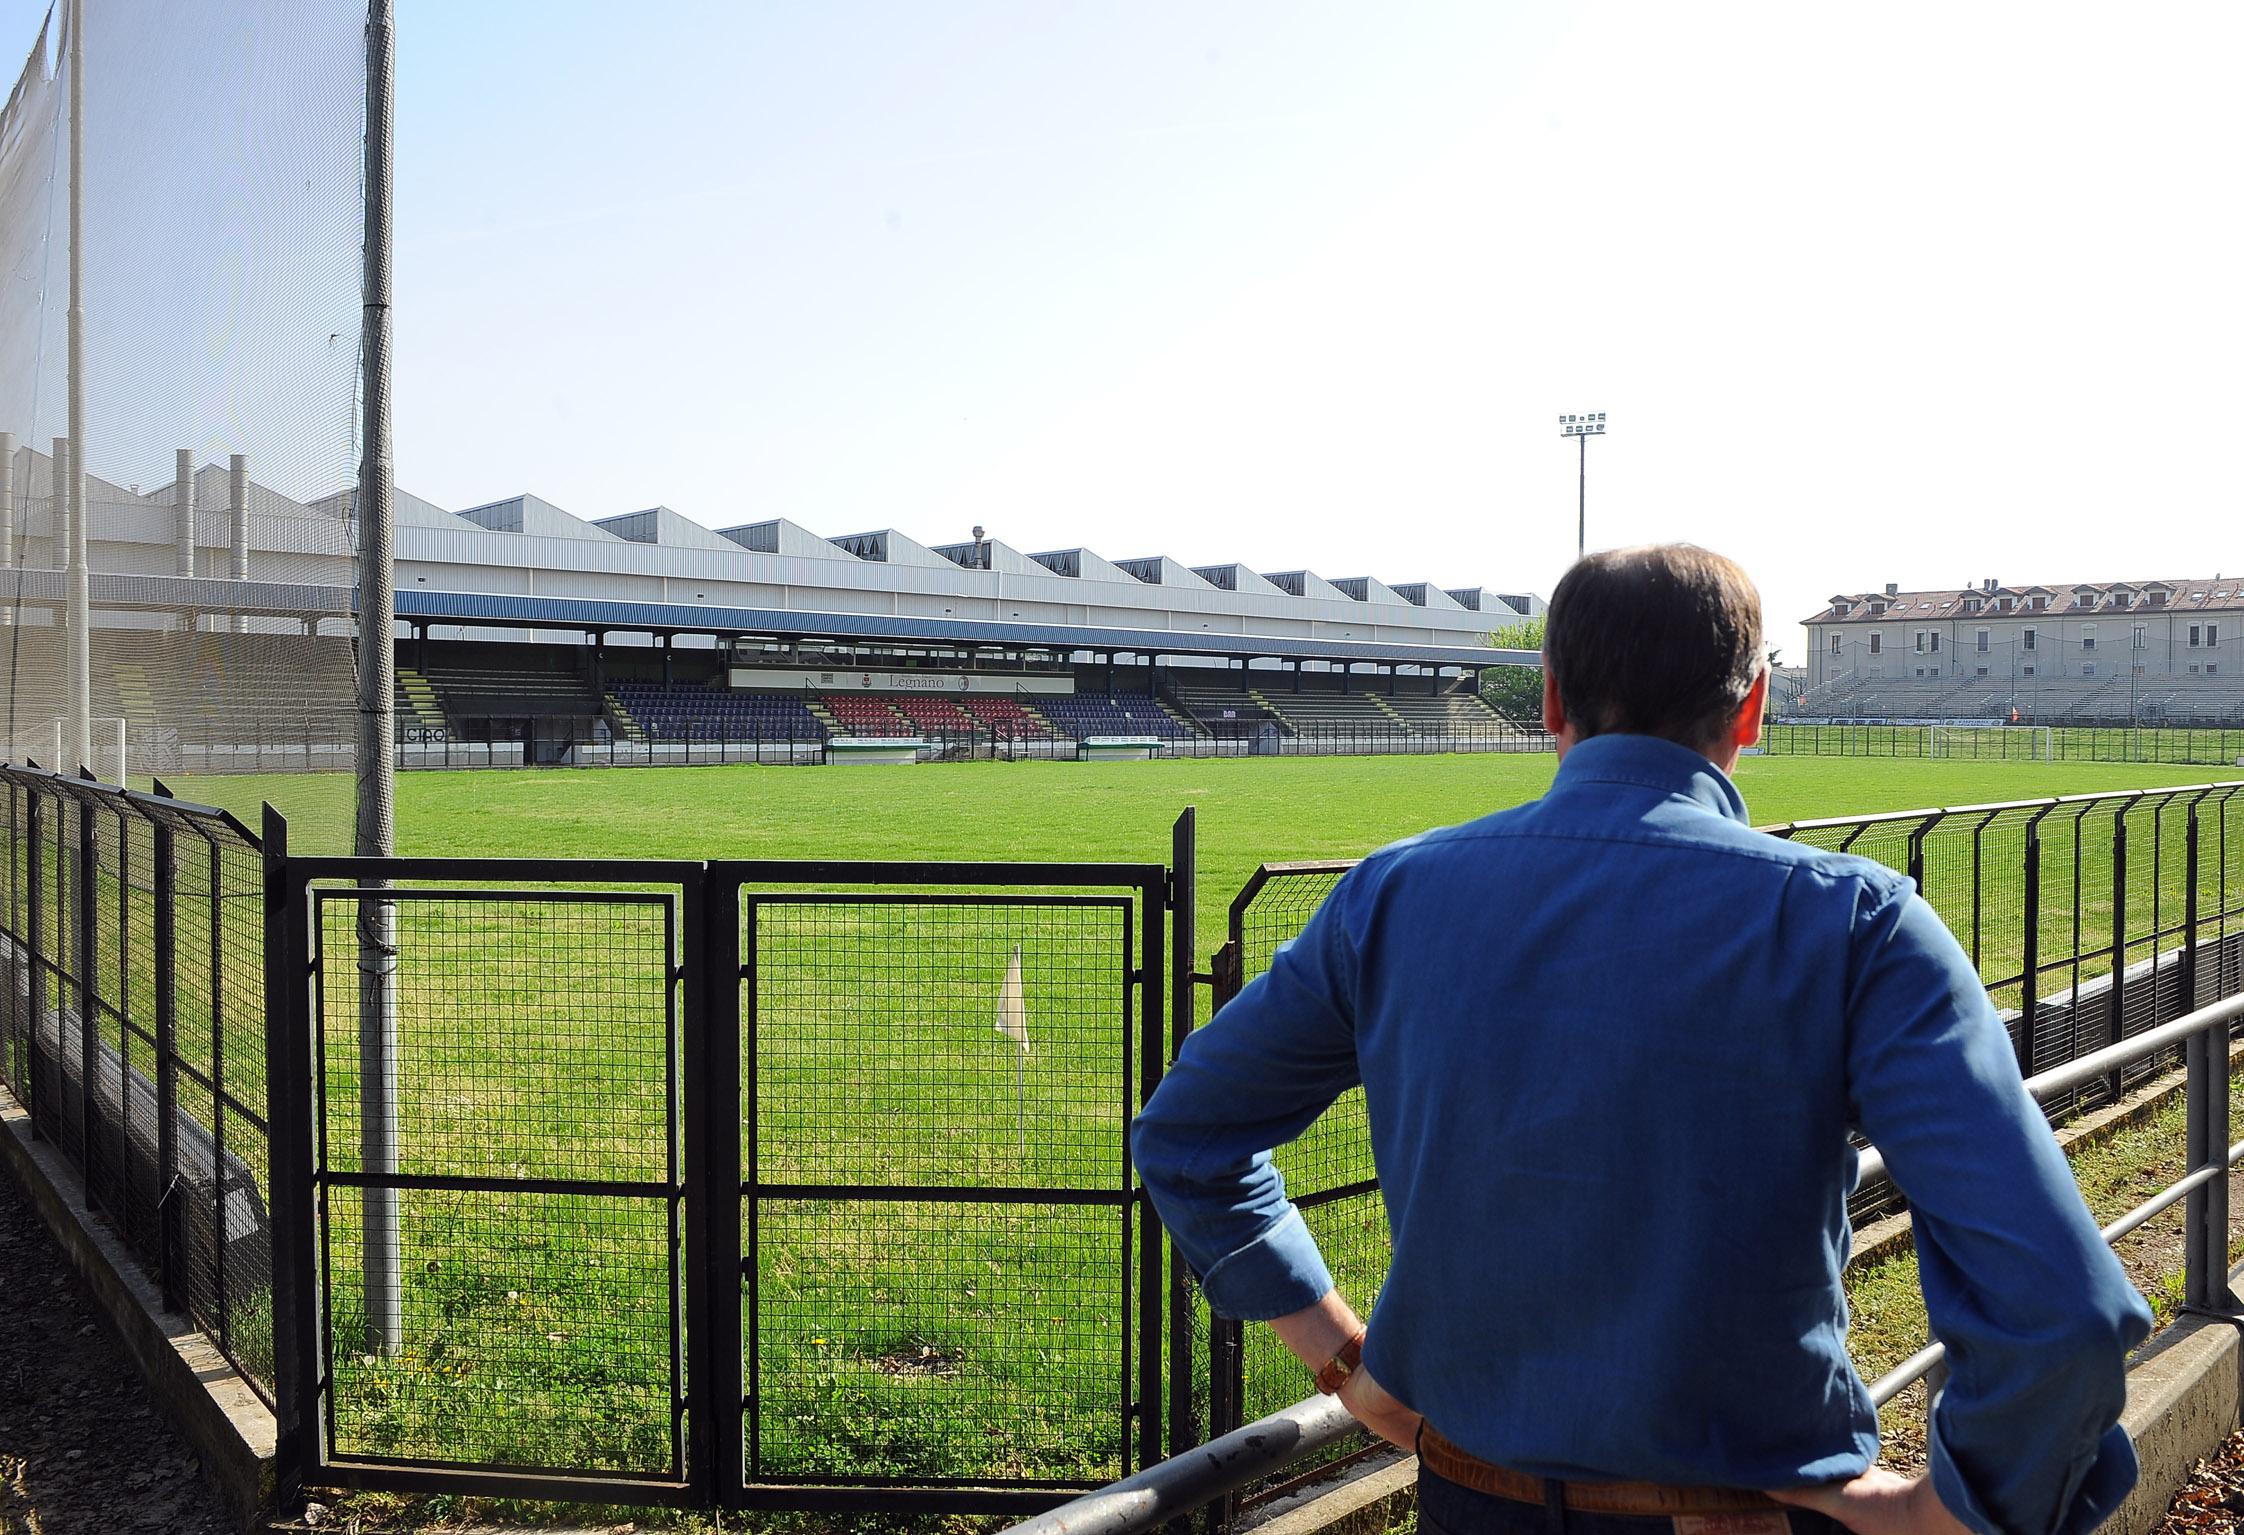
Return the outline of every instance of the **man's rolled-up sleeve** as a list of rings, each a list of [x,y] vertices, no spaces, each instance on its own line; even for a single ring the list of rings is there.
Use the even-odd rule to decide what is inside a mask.
[[[2071,1535],[2091,1529],[2117,1507],[2137,1478],[2133,1447],[2116,1424],[2125,1400],[2126,1355],[2148,1332],[2151,1314],[2096,1228],[2046,1121],[2022,1086],[2012,1046],[1968,959],[1931,908],[1908,887],[1889,892],[1872,887],[1860,899],[1851,947],[1849,1068],[1853,1115],[1910,1201],[1921,1283],[1933,1332],[1946,1345],[1950,1377],[1931,1422],[1931,1477],[1945,1507],[1982,1535]]]
[[[1135,1166],[1165,1225],[1218,1314],[1242,1320],[1268,1320],[1311,1306],[1333,1287],[1329,1271],[1299,1211],[1291,1203],[1269,1152],[1299,1136],[1334,1099],[1358,1081],[1352,1022],[1356,949],[1346,924],[1352,873],[1334,891],[1297,939],[1279,950],[1268,973],[1247,985],[1212,1021],[1189,1036],[1175,1063],[1134,1123],[1131,1140]]]

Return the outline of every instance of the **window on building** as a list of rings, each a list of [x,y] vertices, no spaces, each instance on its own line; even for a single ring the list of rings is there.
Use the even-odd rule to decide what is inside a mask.
[[[1940,651],[1941,634],[1937,631],[1931,631],[1930,636],[1930,652],[1936,654]]]
[[[2081,675],[2084,677],[2094,677],[2096,674],[2096,665],[2093,661],[2083,662]]]
[[[2131,649],[2141,651],[2147,648],[2147,626],[2142,624],[2132,625],[2131,642]]]
[[[1886,604],[1882,602],[1874,602],[1870,604],[1871,617],[1883,617],[1886,612]]]
[[[2034,611],[2041,611],[2046,609],[2048,599],[2046,595],[2037,595],[2032,598],[2031,606]]]
[[[1927,648],[1927,632],[1921,629],[1913,631],[1914,649],[1917,654],[1924,654]]]
[[[2188,627],[2187,644],[2193,648],[2200,646],[2202,625],[2193,624]]]
[[[1882,654],[1882,635],[1874,632],[1869,638],[1869,653],[1873,655]]]
[[[2022,668],[2022,674],[2027,677],[2031,677],[2035,675],[2035,667],[2029,663]]]
[[[2124,592],[2115,592],[2112,599],[2115,607],[2121,609],[2129,608],[2132,603],[2132,594]]]
[[[1990,649],[1991,631],[1987,628],[1977,628],[1975,635],[1975,647],[1978,652],[1987,653]]]
[[[2210,675],[2218,673],[2218,662],[2208,662],[2205,666],[2205,673]]]
[[[2163,591],[2152,591],[2146,595],[2147,605],[2156,607],[2165,605],[2168,594]]]
[[[1964,613],[1969,614],[1975,614],[1981,611],[1982,599],[1975,597],[1967,597],[1964,602]]]
[[[1985,677],[1989,675],[1989,667],[1982,665],[1975,668],[1975,675],[1979,677]]]
[[[2096,647],[2096,626],[2092,624],[2082,625],[2081,634],[2081,646],[2084,651],[2093,651]]]
[[[1842,651],[1842,636],[1835,632],[1830,635],[1830,643],[1829,647],[1830,653],[1835,656],[1840,655]]]
[[[1999,597],[1997,604],[1997,611],[2005,614],[2013,610],[2014,599],[2009,596]]]
[[[2187,670],[2189,674],[2199,674],[2201,669],[2198,663],[2193,662],[2188,665]]]
[[[2217,624],[2207,624],[2206,629],[2206,645],[2216,647],[2219,643],[2219,628]]]
[[[2022,637],[2021,641],[2023,650],[2033,651],[2037,648],[2038,630],[2033,627],[2026,627],[2021,631]]]

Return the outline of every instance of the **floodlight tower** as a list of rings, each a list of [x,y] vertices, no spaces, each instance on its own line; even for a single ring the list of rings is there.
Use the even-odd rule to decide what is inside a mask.
[[[1563,436],[1580,439],[1580,497],[1578,507],[1578,560],[1586,553],[1586,441],[1590,435],[1603,435],[1606,430],[1606,414],[1601,412],[1559,416]]]

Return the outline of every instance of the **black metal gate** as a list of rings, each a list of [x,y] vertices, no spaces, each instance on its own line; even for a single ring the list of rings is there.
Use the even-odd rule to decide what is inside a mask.
[[[1030,1511],[1122,1476],[1162,1454],[1162,1238],[1128,1160],[1127,1125],[1166,1059],[1165,866],[289,858],[279,823],[268,825],[274,1080],[310,1089],[276,1093],[275,1230],[287,1277],[276,1288],[284,1452],[315,1485],[738,1508]]]

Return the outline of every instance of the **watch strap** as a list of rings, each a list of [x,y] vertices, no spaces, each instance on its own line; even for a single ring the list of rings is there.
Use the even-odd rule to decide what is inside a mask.
[[[1350,1377],[1360,1368],[1365,1329],[1359,1328],[1315,1374],[1315,1383],[1320,1393],[1327,1395],[1336,1394]]]

